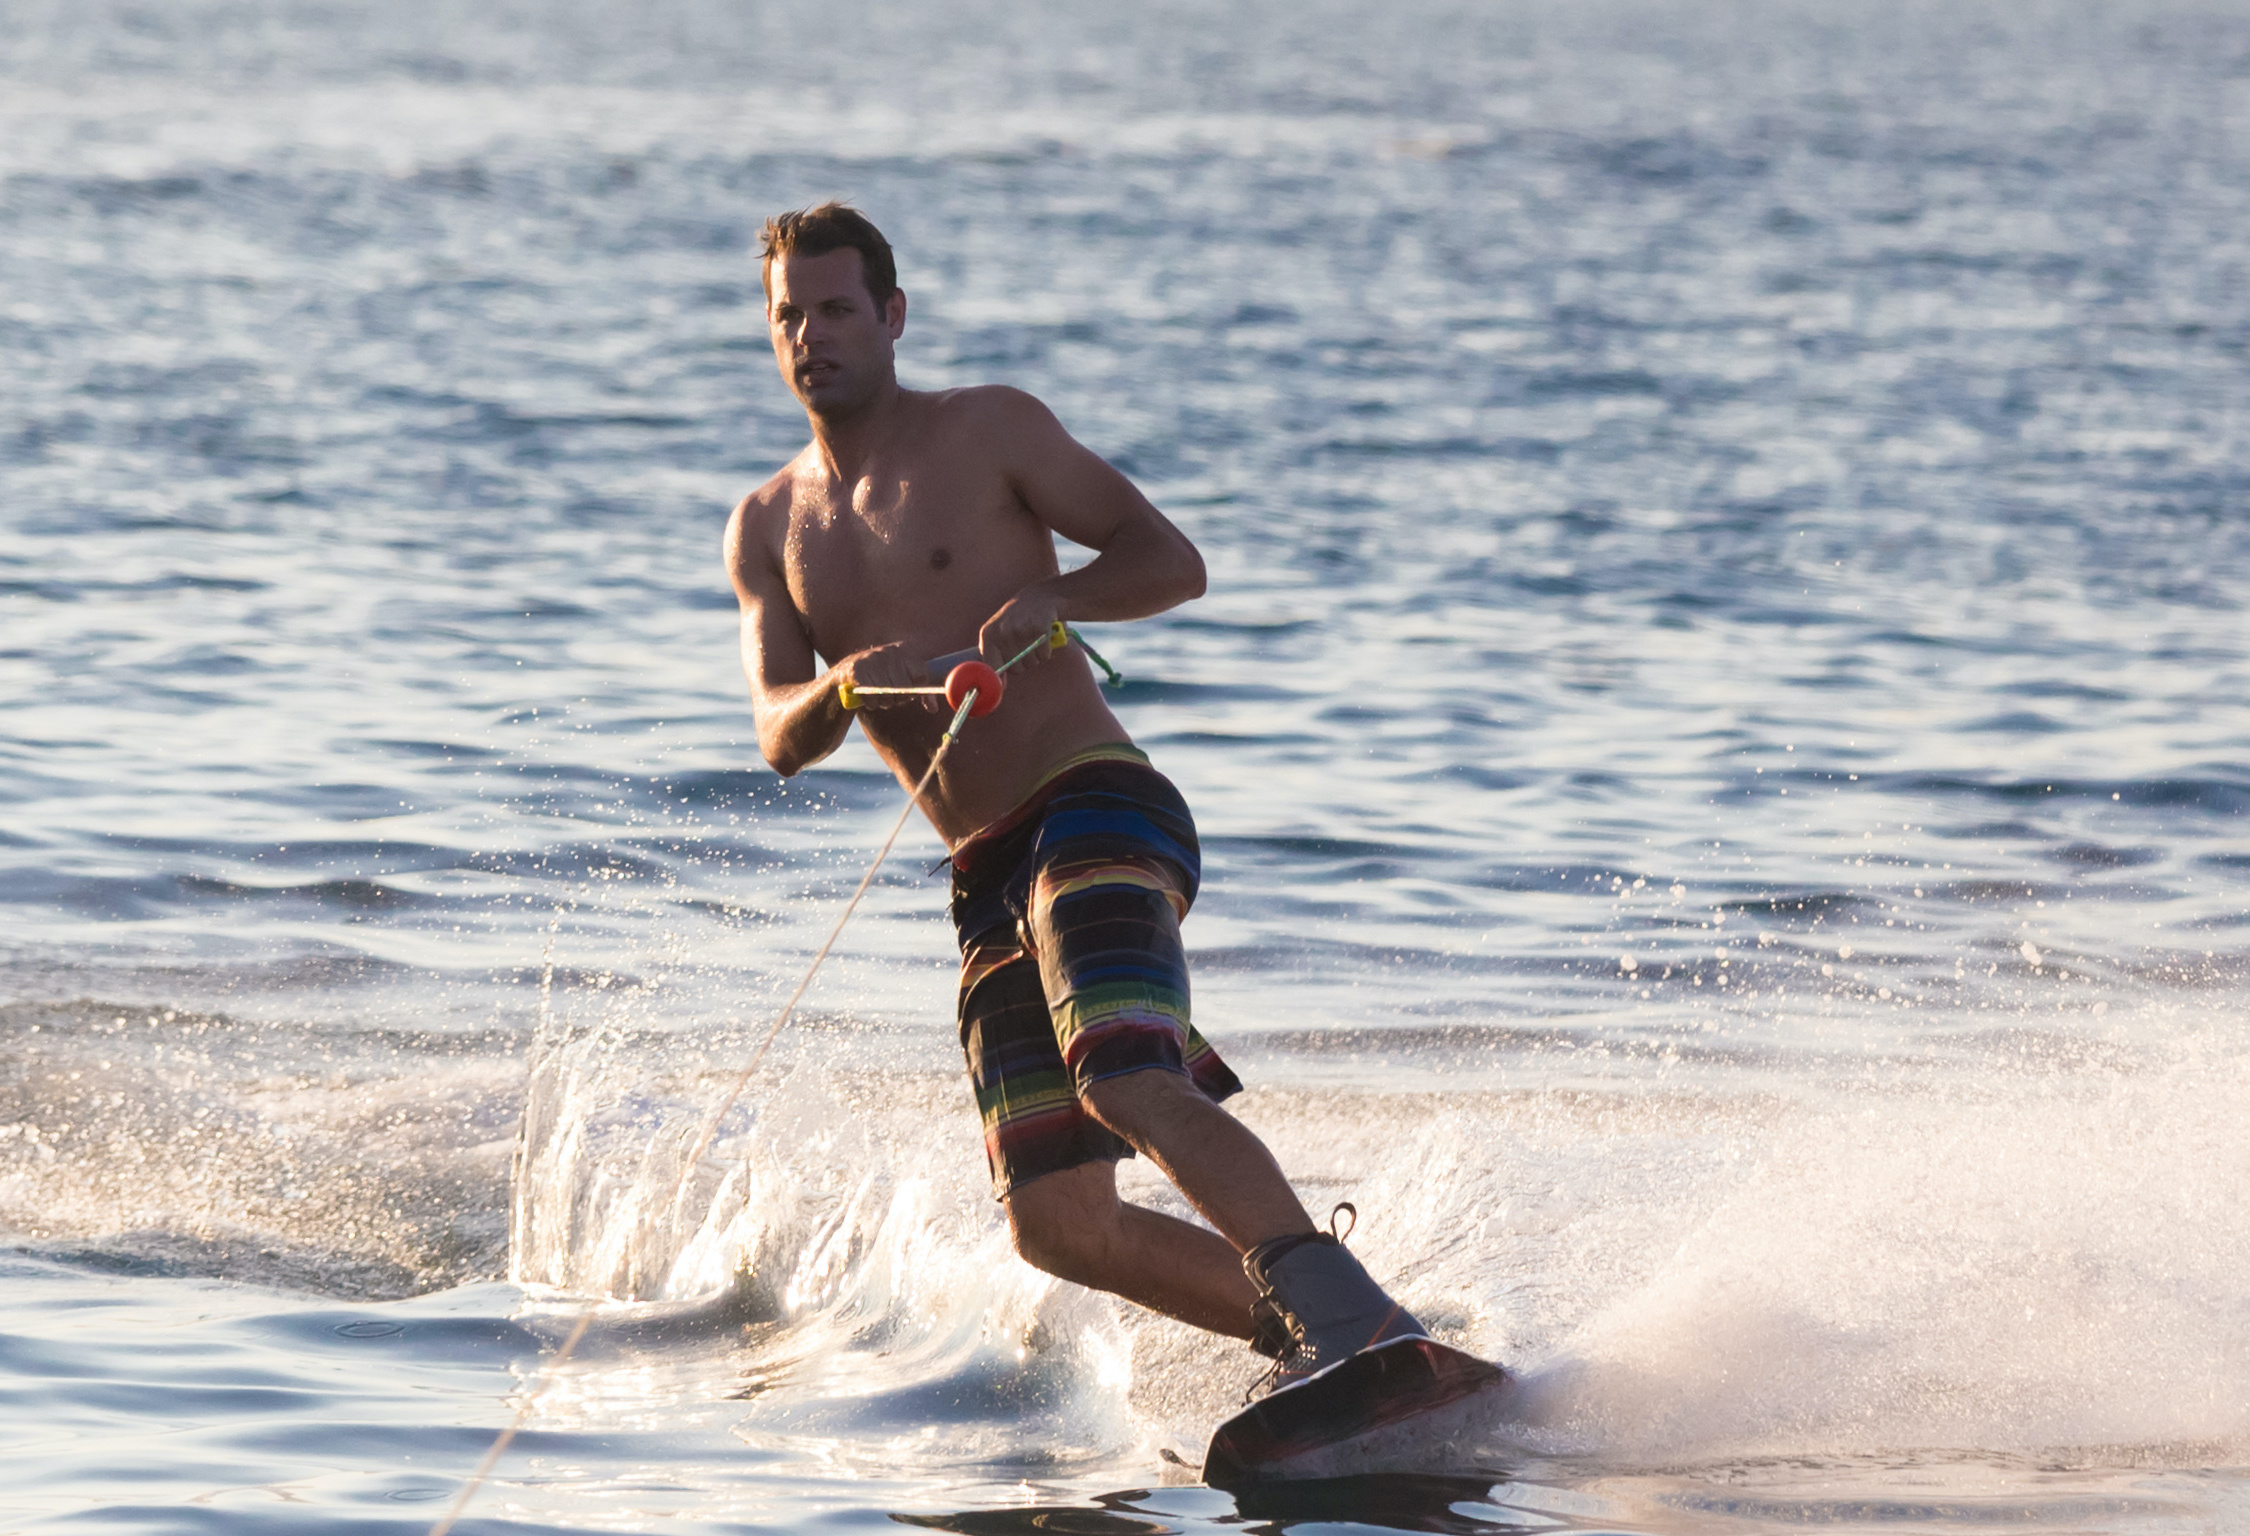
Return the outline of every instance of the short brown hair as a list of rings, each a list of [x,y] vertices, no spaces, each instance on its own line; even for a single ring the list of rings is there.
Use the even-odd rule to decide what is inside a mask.
[[[830,201],[812,208],[789,211],[768,219],[761,233],[761,283],[770,298],[770,268],[775,258],[787,255],[818,256],[849,248],[861,253],[865,283],[878,309],[884,309],[897,287],[895,261],[888,241],[864,214],[842,202]]]

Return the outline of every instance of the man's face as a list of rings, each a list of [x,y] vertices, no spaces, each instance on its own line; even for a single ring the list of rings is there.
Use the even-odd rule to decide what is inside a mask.
[[[893,376],[893,345],[903,330],[905,299],[895,291],[888,305],[879,310],[867,289],[860,252],[847,248],[815,256],[783,255],[768,269],[768,323],[778,367],[793,394],[816,416],[848,414],[874,396]]]

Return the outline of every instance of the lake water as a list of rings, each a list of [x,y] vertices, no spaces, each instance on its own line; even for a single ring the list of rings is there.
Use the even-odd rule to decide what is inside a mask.
[[[0,1530],[421,1533],[526,1400],[525,1425],[461,1532],[1070,1531],[2202,1532],[2250,1527],[2250,1044],[2240,1023],[2250,948],[2250,12],[2213,6],[2057,4],[1005,4],[0,0]],[[1020,384],[1147,489],[1208,556],[1206,599],[1089,637],[1127,674],[1119,714],[1197,809],[1209,865],[1189,932],[1200,1020],[1253,1085],[1240,1102],[1317,1207],[1357,1205],[1356,1248],[1441,1335],[1525,1373],[1526,1407],[1429,1478],[1238,1503],[1179,1469],[1257,1373],[1250,1355],[1033,1274],[1009,1256],[958,1063],[937,841],[914,829],[680,1199],[679,1170],[901,804],[862,745],[785,784],[757,760],[717,545],[727,507],[803,441],[765,345],[749,243],[766,214],[834,194],[857,199],[900,249],[910,385]],[[584,1346],[547,1369],[573,1319],[600,1302]]]

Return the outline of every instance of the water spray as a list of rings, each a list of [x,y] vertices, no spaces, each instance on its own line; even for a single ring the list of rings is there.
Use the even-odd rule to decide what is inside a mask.
[[[1075,641],[1114,686],[1124,679],[1073,630],[1058,619],[1040,636],[996,669],[981,661],[972,650],[935,659],[929,669],[946,673],[943,685],[907,687],[839,687],[839,700],[846,710],[858,710],[868,698],[942,696],[955,713],[890,830],[807,969],[716,1111],[708,1117],[685,1162],[668,1205],[677,1214],[703,1158],[715,1141],[725,1117],[734,1108],[798,1006],[856,910],[966,721],[990,713],[1003,700],[1006,673],[1041,650],[1055,651]],[[447,1536],[519,1431],[555,1373],[568,1361],[590,1326],[597,1304],[590,1303],[576,1319],[574,1326],[446,1513],[432,1526],[428,1536]],[[551,978],[551,941],[544,976]]]

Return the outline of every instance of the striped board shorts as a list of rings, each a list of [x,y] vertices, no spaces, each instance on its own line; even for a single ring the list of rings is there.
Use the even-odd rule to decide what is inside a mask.
[[[961,1041],[979,1108],[996,1197],[1046,1173],[1135,1155],[1130,1145],[1098,1122],[1080,1101],[1089,1084],[1151,1068],[1183,1073],[1215,1103],[1243,1086],[1190,1022],[1188,975],[1178,927],[1197,891],[1201,857],[1192,818],[1178,791],[1136,749],[1114,744],[1066,760],[1012,813],[964,841],[953,853],[952,913],[963,953],[958,1005]]]

